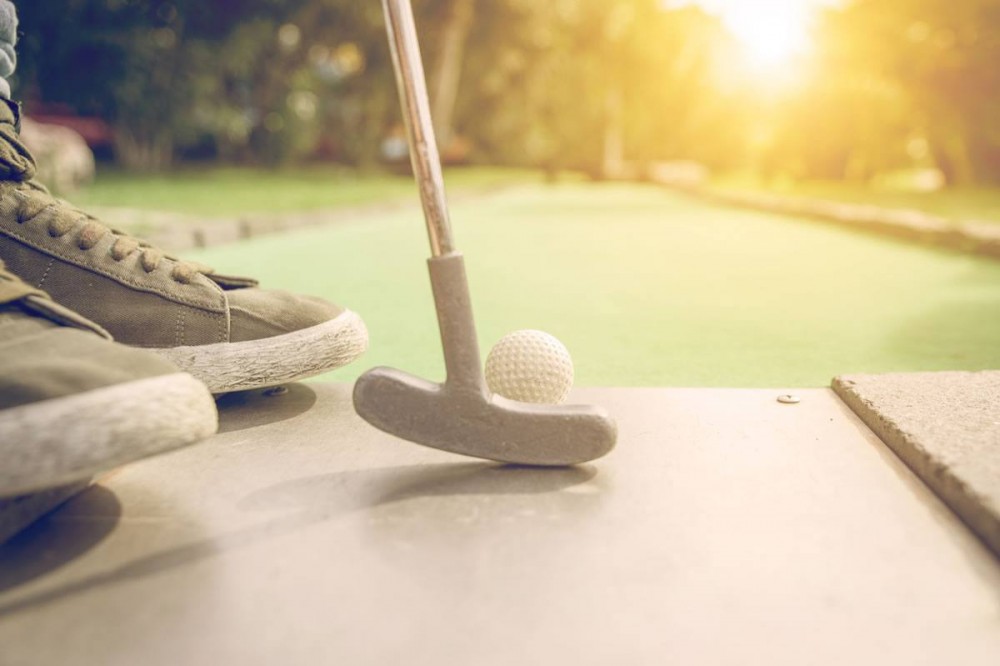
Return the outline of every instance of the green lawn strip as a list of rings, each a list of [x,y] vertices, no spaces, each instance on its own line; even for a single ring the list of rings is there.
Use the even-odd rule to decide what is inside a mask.
[[[726,191],[761,193],[799,198],[812,198],[883,207],[884,208],[917,210],[955,222],[973,220],[1000,223],[1000,188],[954,188],[931,192],[919,192],[889,189],[837,181],[807,181],[781,186],[765,186],[752,179],[740,177],[720,177],[712,181],[711,186],[715,189]]]
[[[157,211],[207,217],[222,217],[252,214],[284,213],[348,207],[411,197],[416,189],[411,176],[387,174],[361,175],[341,167],[317,166],[283,170],[270,170],[250,168],[190,168],[159,175],[139,175],[116,171],[102,171],[93,185],[70,197],[81,207],[95,206]],[[541,179],[540,173],[527,170],[476,167],[450,170],[447,174],[448,184],[455,193],[486,189]]]
[[[510,329],[541,328],[563,339],[575,357],[578,384],[631,386],[818,387],[841,373],[1000,368],[1000,266],[995,261],[903,244],[791,218],[710,205],[651,185],[530,185],[453,206],[458,246],[466,251],[483,352]],[[367,367],[388,363],[430,378],[442,378],[443,366],[424,260],[429,251],[419,213],[400,212],[365,218],[355,223],[271,236],[189,254],[226,272],[254,275],[270,286],[325,296],[361,312],[370,327],[372,346],[366,358],[325,378],[350,381]]]

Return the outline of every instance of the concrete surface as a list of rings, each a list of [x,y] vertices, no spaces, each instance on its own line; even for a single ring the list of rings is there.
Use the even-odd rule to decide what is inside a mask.
[[[574,664],[1000,664],[1000,563],[830,390],[800,391],[797,405],[778,404],[779,390],[580,389],[575,398],[600,402],[618,417],[621,435],[617,450],[594,465],[562,470],[505,469],[397,441],[366,426],[351,411],[348,385],[293,385],[285,396],[231,395],[223,405],[222,434],[207,443],[126,468],[75,499],[0,550],[0,658],[3,664]]]
[[[1000,371],[978,372],[934,372],[844,376],[834,380],[834,390],[889,447],[898,455],[1000,556]]]

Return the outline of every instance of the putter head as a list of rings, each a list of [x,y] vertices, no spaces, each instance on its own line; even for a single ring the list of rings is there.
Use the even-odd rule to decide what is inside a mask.
[[[460,388],[447,384],[437,384],[391,368],[376,368],[363,374],[355,383],[353,399],[356,412],[376,428],[406,440],[454,453],[508,463],[538,466],[566,466],[584,463],[603,456],[614,447],[617,434],[615,422],[600,408],[581,405],[535,405],[509,400],[491,393],[485,388]]]

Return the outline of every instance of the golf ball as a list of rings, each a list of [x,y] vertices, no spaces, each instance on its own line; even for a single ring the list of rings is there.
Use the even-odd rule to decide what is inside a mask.
[[[572,359],[566,347],[554,336],[539,330],[519,330],[504,336],[491,350],[486,360],[485,377],[491,391],[509,399],[530,403],[557,404],[565,400],[572,386],[574,373]]]

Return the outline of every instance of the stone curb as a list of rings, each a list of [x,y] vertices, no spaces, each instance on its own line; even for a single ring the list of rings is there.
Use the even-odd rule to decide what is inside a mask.
[[[118,228],[155,246],[174,252],[180,252],[191,249],[211,247],[275,233],[331,224],[343,223],[374,216],[404,211],[420,211],[419,201],[414,197],[343,207],[267,215],[262,214],[219,218],[205,218],[192,215],[112,207],[90,207],[90,212],[114,228]],[[454,204],[492,195],[518,185],[516,183],[466,189],[449,196],[449,201]]]
[[[791,197],[758,193],[734,192],[672,180],[655,176],[652,182],[714,202],[767,212],[814,219],[857,230],[948,249],[1000,259],[1000,224],[982,221],[955,221],[914,210],[902,209],[889,209],[876,206],[846,203],[819,199]]]
[[[892,451],[1000,557],[1000,371],[976,372],[931,372],[841,376],[833,380],[832,389]]]
[[[256,215],[221,218],[205,218],[182,214],[176,214],[119,208],[103,208],[92,211],[96,216],[111,225],[139,237],[155,246],[177,252],[198,248],[206,248],[274,233],[343,222],[414,208],[415,204],[402,201],[392,201],[334,209],[327,209],[270,215]]]

